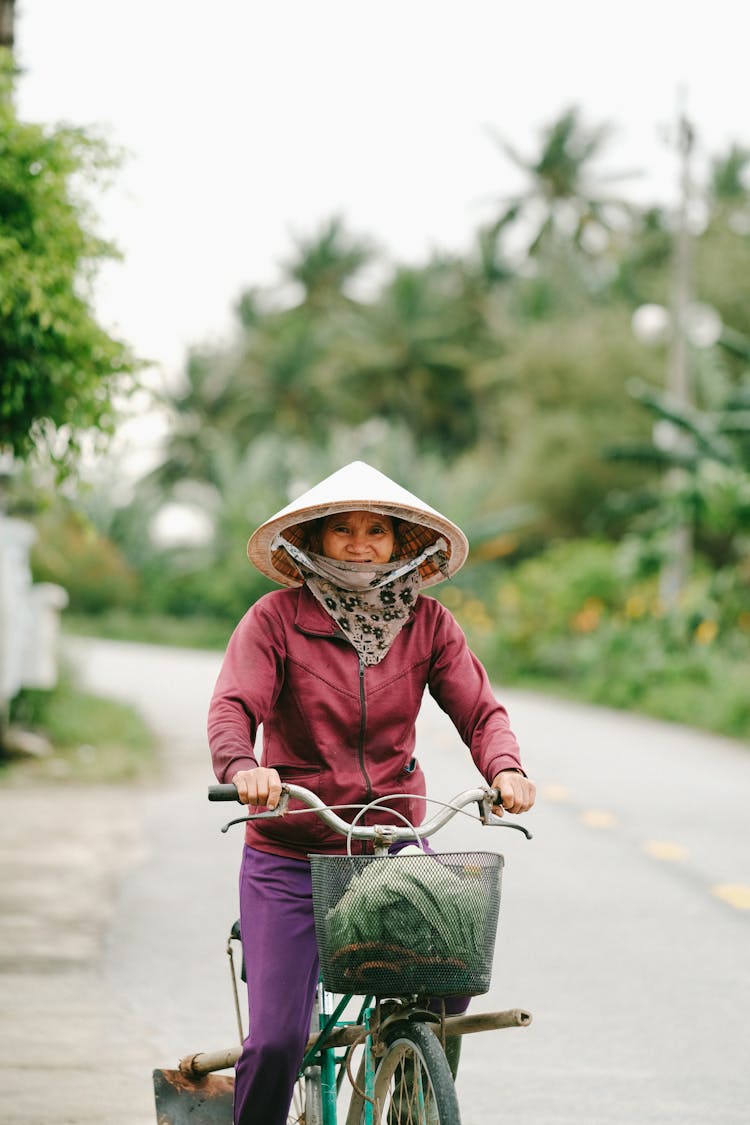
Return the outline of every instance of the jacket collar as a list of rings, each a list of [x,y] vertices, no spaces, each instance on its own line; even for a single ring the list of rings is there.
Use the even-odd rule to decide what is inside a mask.
[[[295,625],[300,631],[312,635],[333,636],[340,632],[332,618],[314,597],[307,587],[303,585],[300,589],[295,620]]]
[[[320,604],[307,587],[303,585],[300,589],[295,618],[295,627],[305,634],[347,639],[332,618]],[[413,610],[408,619],[404,623],[404,628],[410,627],[415,619]]]

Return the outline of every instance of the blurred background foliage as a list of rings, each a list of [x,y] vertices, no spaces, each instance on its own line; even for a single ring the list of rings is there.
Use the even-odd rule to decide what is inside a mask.
[[[82,437],[98,435],[101,449],[116,426],[110,398],[116,389],[126,392],[139,365],[127,345],[108,334],[98,323],[91,303],[97,267],[118,255],[114,247],[97,233],[95,217],[83,186],[101,186],[118,165],[118,155],[101,139],[84,130],[64,125],[52,130],[18,120],[13,97],[16,69],[9,51],[0,46],[0,357],[2,380],[0,403],[0,449],[22,458],[41,446],[64,470],[71,467],[80,453]]]
[[[302,491],[350,459],[366,459],[463,525],[472,543],[471,560],[454,581],[434,591],[454,610],[497,683],[520,683],[750,738],[750,554],[750,153],[737,146],[717,157],[693,193],[691,298],[715,311],[720,327],[711,342],[689,343],[690,400],[677,403],[668,388],[669,339],[647,346],[633,331],[634,312],[649,303],[668,307],[673,286],[675,215],[666,208],[628,203],[620,174],[604,172],[608,127],[590,127],[573,107],[552,120],[532,158],[521,156],[497,137],[499,155],[524,171],[526,190],[498,201],[495,216],[476,232],[464,255],[440,256],[409,266],[384,260],[373,241],[353,234],[338,215],[294,246],[277,289],[250,288],[237,296],[232,339],[191,349],[178,385],[151,405],[169,419],[160,463],[125,490],[118,466],[105,464],[88,486],[49,488],[29,463],[16,471],[9,495],[10,509],[32,516],[40,531],[34,557],[35,578],[63,584],[70,594],[70,626],[150,639],[224,645],[235,622],[270,585],[246,561],[243,547],[252,529]],[[677,528],[689,529],[691,561],[679,598],[666,605],[658,581]]]

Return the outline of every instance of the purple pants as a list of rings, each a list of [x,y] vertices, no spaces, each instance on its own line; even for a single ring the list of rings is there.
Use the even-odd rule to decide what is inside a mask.
[[[308,1035],[319,969],[313,918],[310,863],[266,853],[245,846],[240,876],[240,914],[251,1026],[236,1067],[234,1117],[235,1125],[286,1125],[288,1108]],[[469,998],[446,999],[446,1011],[453,1014],[467,1010]]]

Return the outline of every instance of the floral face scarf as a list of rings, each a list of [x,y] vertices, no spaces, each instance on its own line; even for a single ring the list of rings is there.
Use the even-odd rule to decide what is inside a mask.
[[[384,564],[343,562],[310,552],[304,551],[278,536],[272,548],[283,546],[295,562],[312,594],[333,619],[356,650],[364,665],[375,665],[383,659],[411,613],[419,593],[420,581],[419,566],[431,554],[447,552],[447,543],[442,539],[424,550],[417,558],[406,561],[400,560]]]

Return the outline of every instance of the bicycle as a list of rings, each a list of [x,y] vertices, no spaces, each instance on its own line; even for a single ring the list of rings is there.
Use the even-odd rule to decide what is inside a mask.
[[[452,1069],[445,1052],[451,1040],[476,1032],[531,1024],[531,1014],[524,1009],[446,1016],[444,998],[448,995],[478,995],[489,989],[504,858],[496,853],[436,853],[424,851],[424,839],[433,836],[458,813],[475,803],[482,824],[516,829],[530,840],[530,830],[493,814],[499,795],[486,785],[462,792],[422,825],[361,825],[362,814],[393,799],[387,796],[364,807],[349,823],[304,787],[284,783],[278,808],[252,816],[273,817],[288,815],[290,798],[305,806],[293,812],[313,812],[348,840],[346,856],[311,856],[315,920],[321,967],[312,1025],[288,1119],[289,1125],[337,1125],[341,1091],[347,1077],[352,1088],[345,1125],[461,1125]],[[464,930],[458,950],[443,917],[432,925],[443,931],[443,946],[431,933],[429,950],[419,952],[364,932],[347,945],[346,909],[362,923],[363,870],[373,895],[381,884],[405,879],[427,916],[432,882],[438,889],[437,907],[443,915],[446,890],[457,897],[454,917]],[[241,1048],[200,1053],[182,1058],[178,1071],[154,1071],[159,1125],[180,1125],[184,1122],[231,1123],[232,1080],[214,1073],[235,1066]],[[235,922],[228,943],[240,1040],[243,1034],[231,943],[241,939]],[[236,788],[230,784],[209,787],[210,801],[238,800]],[[394,844],[416,842],[418,854],[388,855]],[[352,841],[372,843],[372,855],[351,855]],[[396,900],[396,917],[406,909],[407,898]],[[222,832],[248,819],[241,816],[223,825]],[[352,1061],[356,1050],[362,1051],[355,1075]],[[353,1003],[359,1007],[354,1018],[344,1018]]]

